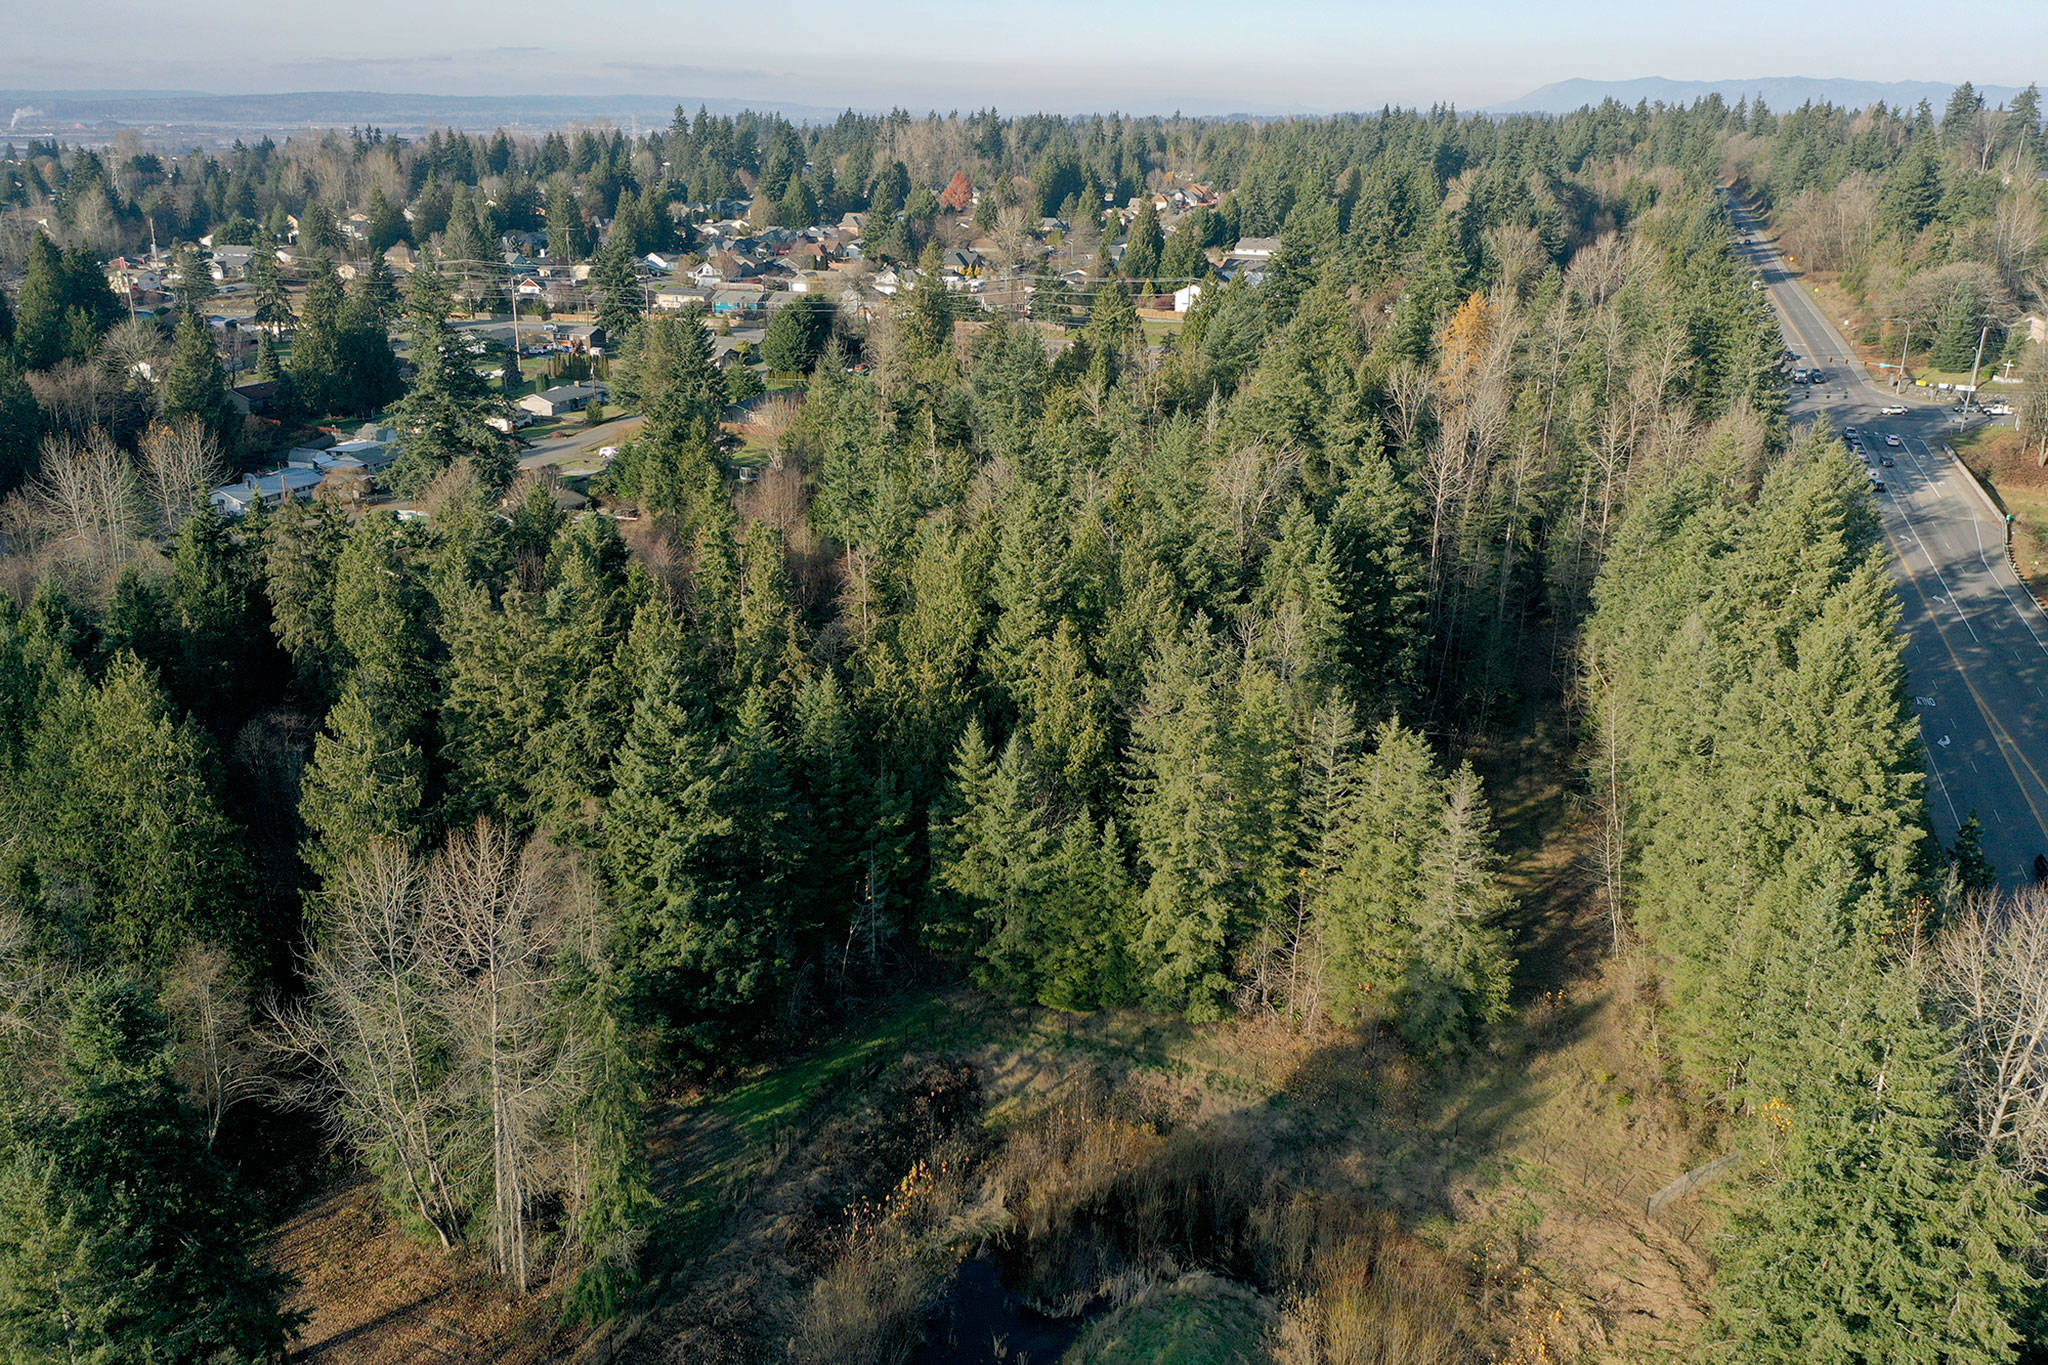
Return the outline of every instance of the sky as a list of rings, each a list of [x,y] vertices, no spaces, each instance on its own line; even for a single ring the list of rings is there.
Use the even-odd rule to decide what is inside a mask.
[[[92,0],[71,4],[0,0],[0,90],[188,90],[221,93],[332,90],[504,95],[526,90],[581,94],[607,91],[840,106],[1219,112],[1331,111],[1446,102],[1477,109],[1566,77],[1711,79],[1792,75],[2024,86],[2048,73],[2048,6],[2032,0],[1952,21],[1929,22],[1944,6],[1904,0],[1365,0],[1286,4],[1271,0],[804,0],[724,0],[344,0]]]

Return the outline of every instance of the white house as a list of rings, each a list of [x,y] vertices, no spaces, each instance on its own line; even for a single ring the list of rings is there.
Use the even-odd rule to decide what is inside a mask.
[[[1191,283],[1175,290],[1172,296],[1174,313],[1184,313],[1189,312],[1202,295],[1202,286],[1198,283]]]

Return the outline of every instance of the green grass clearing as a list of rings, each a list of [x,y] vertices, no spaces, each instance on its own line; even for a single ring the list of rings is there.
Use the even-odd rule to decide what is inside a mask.
[[[661,1242],[668,1267],[681,1266],[716,1230],[720,1218],[781,1143],[843,1095],[850,1085],[912,1047],[968,1038],[977,1023],[962,1016],[951,996],[922,996],[876,1012],[865,1025],[820,1044],[791,1062],[762,1069],[728,1088],[687,1101],[657,1119],[656,1184],[667,1210]]]
[[[1065,1355],[1061,1365],[1250,1365],[1270,1359],[1264,1344],[1273,1322],[1270,1308],[1253,1292],[1241,1284],[1195,1272],[1167,1286],[1150,1291],[1093,1325]]]

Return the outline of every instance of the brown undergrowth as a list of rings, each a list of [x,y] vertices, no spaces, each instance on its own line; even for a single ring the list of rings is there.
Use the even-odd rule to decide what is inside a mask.
[[[1518,903],[1516,1016],[1485,1045],[1446,1066],[1424,1067],[1381,1031],[1305,1039],[1259,1020],[1201,1027],[1129,1011],[1080,1016],[1006,1006],[968,992],[924,996],[875,1013],[863,1027],[722,1092],[676,1096],[658,1117],[655,1165],[671,1214],[650,1248],[662,1275],[652,1302],[582,1342],[542,1334],[546,1311],[529,1312],[478,1353],[413,1358],[928,1365],[989,1361],[1121,1365],[1158,1360],[1324,1365],[1388,1362],[1617,1362],[1683,1358],[1700,1315],[1712,1227],[1694,1195],[1649,1218],[1648,1196],[1718,1150],[1718,1136],[1667,1084],[1646,977],[1627,953],[1616,956],[1591,878],[1591,824],[1571,792],[1566,737],[1536,724],[1515,744],[1473,751],[1498,813]],[[437,1257],[386,1241],[307,1279],[317,1324],[371,1280],[414,1277],[427,1313],[460,1291],[429,1283]],[[314,1357],[333,1361],[405,1358],[365,1305]]]

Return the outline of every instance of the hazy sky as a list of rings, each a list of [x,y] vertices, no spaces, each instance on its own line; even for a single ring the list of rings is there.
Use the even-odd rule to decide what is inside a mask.
[[[1303,5],[1261,0],[857,0],[747,0],[709,5],[685,0],[114,0],[0,2],[0,89],[188,89],[230,93],[344,89],[463,94],[620,92],[775,100],[828,105],[1174,110],[1364,109],[1384,103],[1486,105],[1561,78],[1828,76],[2024,85],[2040,77],[2048,47],[2048,5],[2032,0],[1933,22],[1944,6],[1904,0],[1362,0]]]

